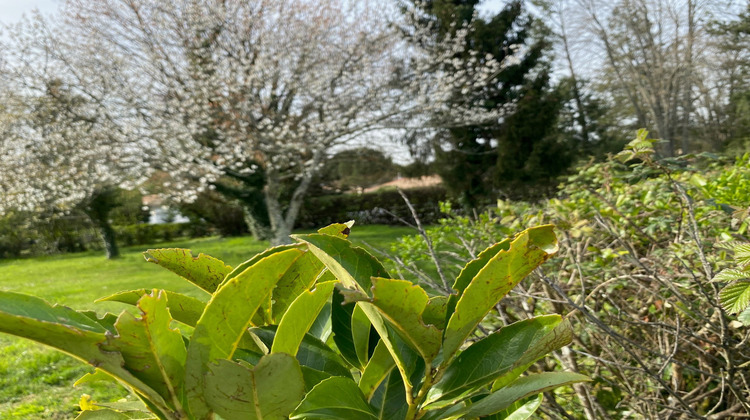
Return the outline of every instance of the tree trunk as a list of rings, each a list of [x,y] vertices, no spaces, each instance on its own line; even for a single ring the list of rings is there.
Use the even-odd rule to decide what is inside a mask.
[[[119,249],[116,242],[116,234],[107,217],[109,212],[102,214],[98,212],[88,211],[86,213],[98,231],[105,248],[107,259],[114,259],[119,257],[120,255]]]
[[[289,244],[292,242],[289,236],[293,228],[293,224],[288,224],[282,210],[281,205],[277,196],[273,195],[273,191],[269,188],[269,192],[266,196],[266,203],[271,226],[270,233],[270,242],[271,246],[275,246]]]
[[[116,235],[114,230],[108,220],[106,220],[96,224],[105,247],[106,253],[108,259],[114,259],[119,257],[120,255],[119,249],[116,242]]]
[[[267,170],[266,179],[266,184],[264,188],[266,203],[270,224],[270,238],[271,246],[283,245],[291,243],[289,236],[293,227],[287,223],[280,200],[281,188],[281,184],[276,172],[272,170]]]
[[[688,7],[688,31],[686,44],[685,72],[683,84],[683,115],[681,139],[682,150],[682,154],[686,154],[690,152],[690,118],[692,111],[692,96],[691,96],[693,84],[693,52],[695,32],[694,11],[695,5],[693,1],[689,0],[687,5]]]
[[[283,245],[292,243],[290,236],[292,232],[292,227],[285,224],[282,224],[275,229],[272,233],[270,240],[270,245],[273,246]]]
[[[114,188],[105,188],[94,193],[90,201],[83,210],[98,230],[104,245],[108,260],[120,257],[119,249],[116,242],[116,234],[109,221],[109,215],[112,209],[120,205],[118,194],[118,190]]]
[[[285,210],[280,201],[281,184],[278,173],[272,169],[266,169],[266,183],[264,190],[267,210],[270,222],[271,230],[270,240],[272,246],[293,243],[289,237],[294,227],[295,222],[315,173],[312,169],[303,173],[301,181],[294,190],[289,201],[289,204]],[[312,168],[317,167],[317,163],[322,159],[322,152],[316,152]]]
[[[264,226],[258,219],[255,213],[248,205],[242,204],[243,217],[245,222],[250,232],[254,239],[259,241],[266,240],[271,236],[268,227]]]
[[[574,67],[568,39],[564,14],[561,10],[558,15],[560,21],[561,37],[563,44],[564,51],[567,64],[573,86],[573,94],[578,112],[576,119],[581,127],[581,135],[584,143],[584,147],[590,147],[590,138],[589,133],[588,120],[583,102],[582,95],[579,89],[578,80]]]

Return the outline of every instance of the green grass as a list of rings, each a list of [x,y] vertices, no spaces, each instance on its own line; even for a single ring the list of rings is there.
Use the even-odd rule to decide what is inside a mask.
[[[214,256],[234,266],[266,248],[268,244],[245,237],[235,238],[205,238],[125,248],[120,259],[107,261],[100,252],[92,252],[26,259],[0,261],[0,290],[26,293],[41,297],[52,303],[57,303],[77,309],[91,309],[100,312],[120,312],[128,306],[114,302],[94,303],[96,299],[121,291],[142,288],[163,288],[189,294],[202,293],[194,286],[154,264],[146,263],[141,253],[149,248],[186,248]],[[124,389],[107,384],[86,384],[74,388],[73,383],[87,372],[94,371],[89,366],[70,357],[32,342],[0,334],[0,419],[68,419],[75,418],[81,394],[90,394],[98,401],[109,401],[130,397]],[[409,228],[381,226],[355,226],[351,238],[353,242],[388,250],[390,244],[401,236],[413,233]]]

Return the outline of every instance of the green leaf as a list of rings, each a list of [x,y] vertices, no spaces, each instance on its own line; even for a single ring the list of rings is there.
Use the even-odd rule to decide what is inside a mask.
[[[97,313],[93,311],[78,311],[78,313],[82,314],[88,317],[98,324],[105,328],[108,332],[112,333],[116,333],[114,325],[117,320],[118,316],[114,314],[110,313],[106,313],[100,318]]]
[[[398,371],[391,371],[386,380],[377,388],[370,401],[370,405],[374,407],[377,418],[384,420],[403,420],[408,412],[408,406],[403,381]]]
[[[350,231],[355,222],[351,220],[345,223],[336,223],[320,229],[317,232],[321,234],[329,235],[343,239],[347,239],[350,233]]]
[[[714,282],[732,282],[738,280],[750,279],[750,271],[746,271],[728,268],[723,270],[716,274],[712,280]]]
[[[428,325],[432,325],[439,329],[444,329],[447,321],[447,313],[449,297],[445,296],[435,296],[430,299],[421,316],[424,323]]]
[[[352,420],[378,420],[372,408],[365,400],[361,392],[353,380],[340,377],[332,377],[321,382],[313,388],[290,416],[290,420],[301,419],[329,419]]]
[[[363,295],[356,299],[369,302],[378,310],[404,340],[425,359],[428,364],[436,357],[441,347],[442,331],[431,325],[425,325],[421,316],[428,304],[429,298],[426,292],[420,287],[406,280],[388,279],[373,277],[372,298],[368,298]]]
[[[367,294],[371,287],[371,277],[391,278],[380,263],[380,262],[364,250],[353,246],[346,240],[326,235],[316,234],[292,236],[308,244],[309,248],[341,282],[344,291],[337,290],[333,297],[332,324],[334,335],[334,339],[341,352],[349,362],[360,368],[353,341],[349,346],[350,335],[336,338],[337,331],[342,331],[351,327],[351,311],[347,313],[347,305],[337,305],[341,300],[341,293]],[[359,302],[363,310],[391,353],[406,385],[411,389],[411,377],[419,364],[419,356],[391,329],[386,324],[377,308],[368,302]]]
[[[168,327],[172,319],[167,309],[166,296],[155,289],[150,295],[144,295],[137,303],[142,315],[138,318],[124,310],[115,324],[118,334],[114,336],[109,336],[107,342],[101,345],[103,351],[116,351],[122,354],[127,369],[140,379],[158,392],[167,401],[172,401],[179,409],[183,386],[186,355],[185,343],[180,333]]]
[[[513,381],[530,367],[534,363],[546,355],[567,345],[573,340],[573,332],[568,319],[564,319],[560,323],[555,325],[550,329],[550,325],[534,337],[523,354],[512,366],[510,370],[500,376],[495,380],[491,389],[493,391],[500,389]],[[530,319],[535,322],[538,319],[555,319],[559,315],[549,315]]]
[[[750,326],[750,307],[747,307],[746,309],[739,314],[737,318],[739,322],[740,322],[745,326]]]
[[[123,400],[110,403],[93,402],[92,404],[97,407],[105,408],[117,411],[123,413],[129,413],[132,418],[153,418],[153,415],[149,415],[148,408],[144,402],[140,400],[128,401]]]
[[[305,334],[300,345],[296,355],[297,359],[302,366],[308,367],[328,374],[332,376],[340,376],[351,378],[351,373],[349,367],[339,354],[334,351],[323,342],[309,334]],[[269,348],[273,347],[277,326],[267,326],[260,328],[251,328],[251,333],[256,336]]]
[[[501,251],[506,251],[510,248],[511,239],[507,239],[489,247],[480,253],[477,258],[469,262],[461,271],[455,281],[453,287],[456,293],[449,296],[446,312],[446,318],[443,324],[447,326],[450,316],[454,313],[456,305],[466,289],[482,268],[483,268]]]
[[[210,365],[206,381],[205,397],[210,408],[226,420],[280,420],[287,419],[289,415],[301,401],[305,392],[305,387],[302,372],[296,359],[290,355],[280,353],[264,356],[258,364],[252,369],[231,361],[221,360],[216,364]]]
[[[315,255],[309,252],[306,252],[288,268],[286,272],[278,281],[271,295],[267,296],[254,316],[253,321],[253,325],[275,325],[279,322],[289,306],[300,293],[311,288],[316,282],[320,280],[324,266]],[[297,249],[304,250],[304,248],[298,246],[290,249]]]
[[[314,291],[305,291],[300,294],[289,307],[281,320],[276,333],[270,353],[276,353],[283,352],[295,356],[304,336],[311,327],[322,309],[331,295],[336,282],[317,283]]]
[[[750,304],[750,280],[740,280],[729,284],[722,289],[719,294],[719,301],[723,308],[729,313],[738,313],[744,311]]]
[[[195,417],[202,418],[209,413],[202,393],[204,377],[208,370],[209,364],[219,359],[227,359],[231,357],[250,324],[252,317],[261,305],[271,294],[278,281],[305,251],[293,248],[273,254],[261,259],[238,275],[221,285],[208,304],[203,315],[197,324],[188,348],[185,383],[191,411]]]
[[[445,363],[449,362],[455,353],[484,317],[495,304],[532,271],[549,258],[558,250],[557,243],[552,224],[528,229],[522,232],[511,242],[508,250],[501,250],[487,262],[485,266],[479,271],[466,288],[457,303],[454,313],[451,315],[444,334],[443,349],[443,355]]]
[[[314,323],[311,327],[308,333],[324,342],[328,340],[332,331],[331,322],[332,305],[331,301],[327,301],[324,305]]]
[[[333,341],[344,359],[352,365],[360,369],[363,367],[360,363],[355,346],[352,329],[352,323],[353,313],[355,306],[354,304],[344,304],[344,297],[338,287],[333,291],[331,314],[331,326],[333,334]]]
[[[354,306],[351,318],[351,325],[352,341],[359,365],[360,366],[364,366],[367,364],[369,356],[369,343],[372,324],[367,316],[360,306],[354,305]]]
[[[563,321],[559,315],[548,315],[520,321],[505,327],[476,342],[459,354],[446,369],[440,381],[432,387],[426,399],[426,404],[441,402],[430,406],[436,408],[453,404],[483,390],[486,385],[502,378],[504,385],[512,381],[538,359],[550,352],[569,344],[573,336],[568,323]]]
[[[305,384],[305,389],[310,390],[319,383],[333,376],[325,372],[310,368],[306,366],[301,366],[302,371]]]
[[[300,244],[294,244],[292,245],[282,245],[270,248],[255,255],[251,258],[240,264],[236,267],[228,274],[225,277],[223,282],[226,282],[231,279],[237,276],[256,263],[262,259],[267,257],[276,253],[282,252],[291,249],[301,249]]]
[[[357,289],[367,292],[371,285],[370,277],[391,277],[379,261],[362,248],[353,246],[350,242],[342,238],[321,234],[311,234],[307,235],[291,235],[296,239],[308,244],[310,249],[347,289]]]
[[[362,373],[358,386],[365,396],[366,400],[370,400],[373,394],[380,384],[395,367],[395,363],[390,353],[381,339],[376,346],[372,356],[367,365]]]
[[[153,389],[144,383],[123,367],[124,361],[121,354],[114,352],[104,352],[98,346],[106,340],[106,329],[87,316],[62,306],[51,306],[42,299],[17,293],[0,291],[0,332],[6,333],[33,340],[60,350],[113,376],[122,382],[126,383],[138,393],[151,402],[156,410],[165,413],[172,411],[161,396]]]
[[[78,386],[84,384],[98,382],[110,382],[119,385],[114,377],[110,375],[106,372],[100,369],[95,369],[94,373],[87,373],[75,382],[74,386]]]
[[[205,309],[206,303],[198,299],[182,294],[169,291],[163,290],[160,292],[166,295],[167,302],[167,306],[173,319],[190,326],[194,327]],[[136,305],[139,299],[148,293],[145,289],[137,289],[139,290],[125,291],[106,297],[98,299],[97,302],[108,301],[112,301],[124,303],[132,305]]]
[[[512,406],[517,401],[562,386],[590,380],[587,376],[570,372],[546,372],[522,377],[506,387],[492,393],[468,406],[455,411],[446,413],[446,419],[473,418],[491,415]]]
[[[750,243],[734,243],[733,246],[734,255],[734,259],[740,267],[747,268],[745,267],[750,266]]]
[[[311,252],[305,252],[299,259],[295,261],[283,276],[278,281],[273,291],[271,298],[272,299],[270,323],[275,324],[280,322],[285,313],[294,300],[304,291],[311,289],[315,284],[323,281],[321,277],[324,267],[317,257]]]
[[[392,324],[386,323],[379,311],[374,305],[368,302],[363,301],[357,303],[368,318],[377,332],[382,341],[389,351],[398,368],[407,387],[411,390],[412,384],[412,376],[418,373],[419,369],[424,369],[425,364],[423,358],[414,350],[412,345],[406,342]],[[357,291],[348,291],[349,296],[358,296],[363,297],[363,292]],[[421,376],[417,376],[414,380],[421,380]]]
[[[484,417],[488,420],[525,420],[531,417],[541,405],[543,401],[543,394],[539,393],[536,397],[526,401],[518,401],[507,408],[497,413],[487,417]]]
[[[113,410],[107,409],[102,409],[100,410],[89,410],[81,412],[74,420],[131,420],[131,417]]]
[[[226,275],[232,271],[232,268],[220,260],[210,256],[200,253],[197,257],[193,257],[190,250],[172,248],[170,249],[150,249],[143,253],[146,261],[155,263],[165,268],[186,279],[208,292],[213,293],[221,283]]]

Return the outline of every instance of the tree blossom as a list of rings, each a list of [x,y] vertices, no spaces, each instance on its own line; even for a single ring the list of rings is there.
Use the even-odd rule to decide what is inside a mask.
[[[114,143],[132,146],[108,149],[107,161],[133,163],[145,174],[157,170],[169,173],[168,194],[179,200],[194,200],[199,192],[218,185],[225,176],[240,178],[262,173],[262,188],[273,244],[286,242],[310,183],[332,149],[351,143],[357,138],[377,130],[458,126],[501,118],[505,109],[478,111],[470,95],[496,75],[504,65],[491,57],[474,57],[471,63],[454,59],[464,51],[468,26],[441,40],[434,39],[430,30],[411,23],[420,17],[418,8],[404,4],[404,13],[396,13],[393,4],[331,0],[322,1],[296,0],[207,0],[69,0],[63,3],[64,19],[55,26],[45,26],[40,36],[66,82],[82,94],[96,116],[97,126],[114,132]],[[94,144],[111,145],[110,139],[84,143],[70,150],[96,154]],[[463,91],[467,107],[456,103],[455,96]]]

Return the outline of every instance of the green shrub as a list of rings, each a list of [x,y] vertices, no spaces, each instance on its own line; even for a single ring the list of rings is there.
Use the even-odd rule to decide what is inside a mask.
[[[118,242],[122,245],[129,246],[151,244],[170,241],[181,238],[194,238],[208,236],[213,233],[206,224],[198,222],[191,222],[187,223],[142,224],[123,226],[115,226],[115,230]]]
[[[340,220],[356,220],[362,224],[401,224],[399,218],[410,219],[412,214],[396,189],[382,189],[374,192],[359,194],[343,194],[312,197],[306,200],[301,209],[296,224],[299,228],[311,228],[325,224],[330,224]],[[420,216],[425,223],[435,223],[441,216],[439,202],[445,199],[446,193],[443,187],[412,188],[405,192]]]
[[[207,419],[216,414],[225,419],[388,419],[529,418],[541,402],[542,392],[588,379],[583,375],[567,372],[544,372],[521,376],[541,357],[568,344],[572,338],[568,322],[558,315],[540,316],[510,324],[480,339],[475,330],[501,297],[557,251],[557,240],[550,225],[532,228],[488,248],[466,266],[454,283],[454,295],[429,297],[422,288],[409,282],[392,278],[375,258],[347,241],[350,225],[336,224],[312,234],[295,236],[296,244],[268,249],[233,269],[217,259],[179,249],[148,250],[146,259],[174,272],[202,289],[197,298],[164,290],[122,292],[104,299],[136,305],[138,316],[126,310],[120,316],[78,312],[23,294],[0,292],[0,331],[25,337],[60,349],[96,367],[96,371],[78,381],[114,380],[129,387],[142,403],[97,403],[84,396],[80,419],[158,418],[163,419]]]
[[[733,165],[727,165],[715,166],[707,178],[698,174],[694,174],[694,183],[700,187],[702,192],[706,197],[714,199],[720,204],[725,204],[738,207],[746,207],[750,206],[750,153],[737,157]]]
[[[721,245],[731,250],[733,254],[734,267],[724,269],[713,278],[713,282],[719,282],[724,285],[720,293],[719,298],[721,304],[726,311],[731,314],[738,314],[738,319],[744,326],[750,326],[750,243],[738,242],[732,242]]]
[[[248,228],[241,205],[237,202],[228,199],[216,191],[209,190],[198,194],[197,199],[190,203],[181,203],[176,207],[182,215],[190,219],[191,223],[198,223],[205,226],[223,236],[236,236],[243,235],[248,233]],[[263,223],[268,224],[267,217],[263,217]]]
[[[571,347],[573,354],[594,355],[580,363],[562,356],[558,360],[562,367],[592,376],[593,383],[577,385],[577,402],[572,407],[570,398],[561,397],[544,407],[548,412],[569,411],[576,418],[703,418],[717,412],[734,413],[745,411],[744,401],[750,398],[750,372],[737,367],[750,365],[743,328],[737,329],[729,312],[739,312],[739,305],[747,297],[746,280],[738,278],[726,296],[734,291],[736,300],[721,299],[719,283],[711,282],[715,273],[729,265],[712,245],[732,240],[746,242],[743,220],[734,208],[723,206],[716,197],[741,197],[747,178],[732,175],[747,170],[742,160],[730,166],[710,156],[689,156],[677,159],[655,159],[651,141],[643,131],[617,159],[583,166],[563,184],[557,197],[538,204],[500,200],[495,208],[474,218],[454,213],[426,231],[446,276],[452,276],[494,238],[535,225],[550,223],[557,225],[561,251],[505,299],[495,315],[495,322],[487,320],[485,328],[545,313],[575,313],[571,318],[577,339]],[[428,244],[418,235],[404,238],[393,247],[391,268],[419,280],[423,272],[434,278]],[[711,189],[696,182],[696,175],[722,186]]]

